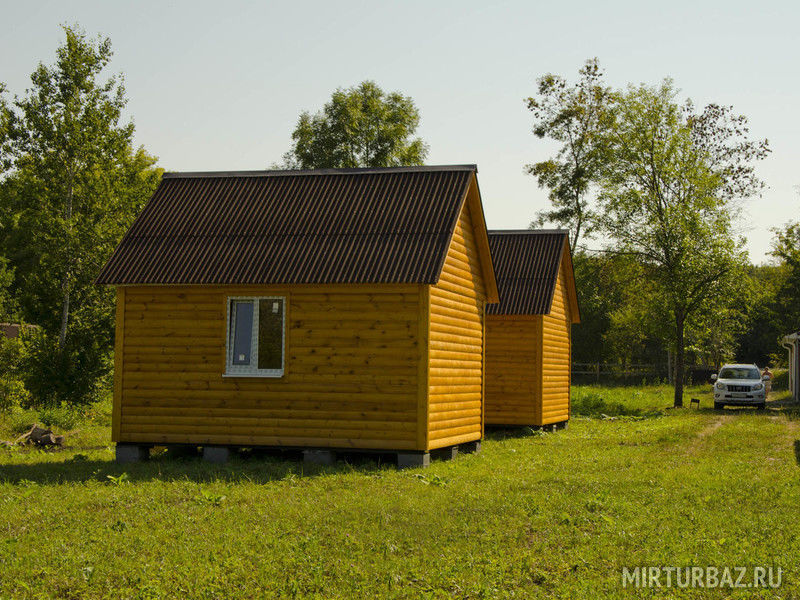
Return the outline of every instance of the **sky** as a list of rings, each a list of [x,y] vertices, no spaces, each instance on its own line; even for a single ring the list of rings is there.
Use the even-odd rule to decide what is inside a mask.
[[[548,71],[574,79],[586,58],[598,57],[609,85],[654,84],[668,76],[698,105],[714,102],[731,106],[749,118],[752,137],[768,139],[773,152],[758,168],[769,189],[743,206],[741,224],[753,262],[768,261],[772,227],[800,218],[800,112],[800,43],[800,1],[625,1],[539,2],[535,1],[277,2],[173,2],[0,0],[0,80],[14,93],[22,95],[38,62],[52,63],[63,34],[59,24],[78,24],[91,35],[110,36],[115,53],[109,71],[125,74],[129,116],[136,124],[136,142],[158,157],[160,166],[171,171],[263,169],[282,158],[301,110],[318,111],[337,87],[350,87],[370,78],[387,91],[399,91],[413,98],[422,116],[418,134],[431,146],[427,164],[475,163],[489,228],[525,228],[548,203],[546,194],[525,171],[525,165],[550,157],[557,147],[532,135],[532,118],[523,101],[535,92],[535,79]]]

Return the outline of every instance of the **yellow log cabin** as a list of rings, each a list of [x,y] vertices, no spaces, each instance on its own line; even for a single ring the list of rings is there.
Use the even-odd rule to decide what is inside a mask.
[[[569,419],[571,368],[571,326],[580,320],[571,256],[567,232],[560,230],[525,230],[521,231],[489,231],[489,239],[500,296],[500,303],[487,306],[485,365],[485,422],[492,425],[564,426]]]
[[[220,173],[168,173],[97,279],[117,289],[113,434],[119,461],[143,459],[151,445],[200,445],[209,460],[224,460],[230,447],[276,446],[304,449],[308,458],[331,456],[336,449],[397,451],[400,464],[427,464],[430,450],[458,447],[475,450],[482,438],[484,422],[484,319],[486,303],[499,300],[475,166]]]

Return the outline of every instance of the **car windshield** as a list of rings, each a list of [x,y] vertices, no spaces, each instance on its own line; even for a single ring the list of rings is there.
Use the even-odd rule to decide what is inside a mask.
[[[719,379],[760,379],[761,377],[759,370],[754,367],[727,367],[720,370]]]

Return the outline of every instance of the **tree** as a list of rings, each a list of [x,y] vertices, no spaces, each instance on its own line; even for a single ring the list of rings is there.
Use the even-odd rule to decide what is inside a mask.
[[[590,189],[597,183],[608,158],[605,134],[613,118],[613,93],[602,81],[603,73],[596,58],[587,61],[579,71],[578,83],[570,85],[560,76],[548,74],[537,79],[538,96],[528,98],[526,102],[534,117],[533,133],[539,138],[548,138],[562,144],[554,158],[525,166],[527,171],[537,178],[539,186],[548,189],[552,209],[539,212],[533,226],[551,222],[570,229],[570,245],[577,250],[581,235],[589,236],[594,229],[596,215],[591,206]]]
[[[778,340],[789,331],[779,314],[782,297],[779,291],[788,274],[786,265],[748,265],[748,293],[744,296],[747,300],[744,304],[745,309],[740,330],[736,332],[735,357],[737,362],[763,364],[768,364],[779,350]]]
[[[112,56],[110,39],[89,40],[79,28],[64,26],[65,42],[58,49],[54,66],[39,65],[31,76],[32,86],[25,95],[3,103],[1,121],[3,133],[0,145],[6,175],[0,184],[0,244],[15,270],[14,288],[23,318],[40,326],[47,339],[40,345],[48,351],[41,354],[43,365],[59,365],[52,377],[63,378],[58,390],[69,390],[70,402],[89,396],[96,380],[109,371],[108,358],[113,332],[113,292],[93,286],[92,280],[159,181],[160,171],[154,168],[155,160],[141,148],[133,148],[134,123],[121,121],[126,101],[121,76],[101,77]],[[32,378],[44,394],[49,383],[35,374]],[[67,381],[70,377],[87,378],[85,387]],[[54,390],[54,396],[64,400],[64,393]]]
[[[582,323],[573,328],[572,335],[573,361],[587,363],[614,362],[617,357],[611,345],[607,343],[607,337],[611,327],[612,313],[622,303],[625,296],[626,279],[629,272],[627,263],[631,262],[629,258],[603,253],[591,253],[579,250],[573,254],[573,265]]]
[[[603,231],[614,241],[613,250],[639,258],[649,281],[655,283],[653,301],[662,305],[672,321],[671,341],[675,356],[674,405],[682,406],[687,327],[692,317],[716,299],[733,296],[746,260],[742,239],[737,239],[734,230],[734,201],[756,194],[763,186],[754,173],[752,162],[765,157],[769,150],[766,141],[752,141],[747,136],[746,119],[732,114],[731,109],[711,105],[698,115],[690,103],[680,106],[676,101],[677,94],[671,82],[667,80],[657,87],[632,87],[618,96],[614,124],[607,136],[612,159],[604,170],[600,198]]]
[[[775,295],[775,311],[779,322],[784,328],[782,335],[800,328],[800,265],[800,222],[790,222],[782,228],[774,230],[775,236],[773,243],[772,255],[779,259],[784,273]]]
[[[370,167],[410,166],[423,164],[428,152],[428,146],[419,138],[412,138],[419,124],[420,119],[419,112],[412,99],[397,92],[385,93],[373,81],[364,81],[360,85],[347,89],[337,89],[321,111],[313,115],[308,112],[302,112],[292,136],[294,146],[284,156],[284,164],[287,168],[304,169]]]

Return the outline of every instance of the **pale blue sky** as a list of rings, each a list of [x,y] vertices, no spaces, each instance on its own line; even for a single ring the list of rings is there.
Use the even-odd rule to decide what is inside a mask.
[[[714,101],[732,105],[750,118],[753,135],[769,138],[774,153],[759,168],[770,187],[762,198],[748,203],[744,224],[753,261],[763,261],[771,240],[770,227],[800,217],[800,197],[792,187],[800,183],[800,84],[798,80],[800,5],[797,1],[695,1],[473,2],[122,2],[100,1],[42,2],[0,1],[0,79],[18,94],[28,86],[31,71],[39,61],[51,62],[62,38],[59,23],[79,23],[91,34],[109,35],[116,51],[111,70],[125,73],[130,112],[137,126],[136,138],[169,170],[232,170],[265,168],[287,150],[299,111],[319,109],[336,86],[347,87],[372,78],[386,90],[398,90],[413,97],[423,116],[419,134],[431,145],[429,164],[477,163],[488,225],[493,228],[523,228],[548,201],[522,167],[551,154],[553,148],[530,134],[531,119],[522,99],[533,93],[536,76],[549,71],[573,76],[586,58],[598,56],[612,85],[658,81],[667,75],[698,104]]]

